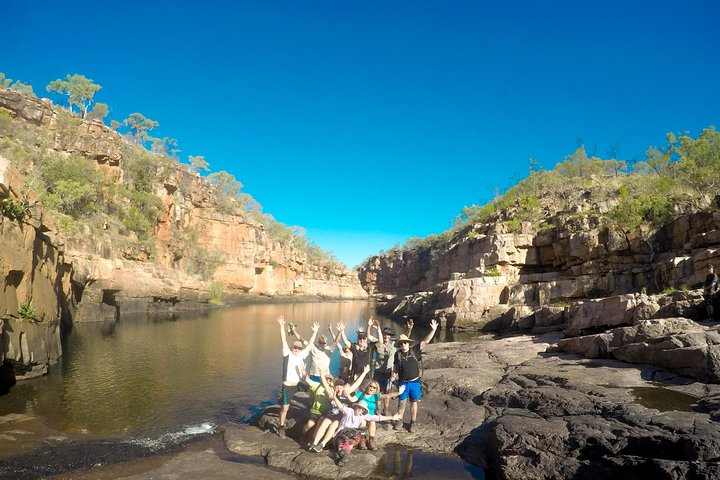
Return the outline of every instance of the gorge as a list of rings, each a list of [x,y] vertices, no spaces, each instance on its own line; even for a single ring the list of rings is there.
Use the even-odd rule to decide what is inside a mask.
[[[328,299],[343,300],[375,298],[381,312],[400,325],[412,317],[420,327],[437,318],[446,337],[458,332],[478,337],[471,341],[432,343],[426,353],[421,425],[416,435],[380,430],[380,442],[459,458],[484,468],[489,478],[720,478],[720,335],[717,320],[707,318],[701,290],[707,264],[718,264],[720,244],[720,200],[708,193],[672,197],[665,216],[644,210],[637,225],[617,215],[618,209],[643,193],[639,187],[629,195],[625,176],[602,173],[563,175],[559,184],[530,184],[550,176],[533,175],[489,214],[473,215],[439,237],[369,258],[356,272],[297,247],[297,237],[272,235],[276,224],[260,221],[249,210],[223,204],[215,187],[191,169],[161,154],[149,153],[99,122],[70,118],[50,102],[0,88],[0,180],[3,293],[0,297],[3,359],[11,364],[17,381],[42,375],[62,357],[61,334],[88,322],[113,321],[130,316],[174,315],[211,309],[220,289],[223,303],[241,303]],[[33,187],[43,156],[89,158],[108,186],[138,183],[135,165],[154,173],[151,193],[160,204],[149,237],[109,215],[90,215],[76,223],[48,208]],[[270,406],[249,425],[228,420],[221,428],[228,451],[262,458],[271,466],[293,474],[327,478],[376,477],[383,452],[359,454],[340,472],[329,458],[302,450],[294,440],[281,441],[270,432],[277,414]],[[296,440],[304,409],[297,401],[289,436]],[[131,210],[133,197],[118,196],[120,203],[106,210]],[[109,188],[98,201],[107,207],[116,192]],[[658,404],[646,403],[642,391],[661,397]],[[703,139],[718,147],[714,128]],[[577,162],[593,161],[578,148]],[[681,398],[682,407],[668,406],[669,398]],[[708,155],[720,164],[717,148]],[[352,314],[356,321],[369,313]]]

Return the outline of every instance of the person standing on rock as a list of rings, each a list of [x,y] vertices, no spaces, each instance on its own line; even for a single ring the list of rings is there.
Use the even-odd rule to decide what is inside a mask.
[[[338,343],[340,334],[333,335],[333,341],[332,345],[328,346],[328,337],[325,335],[320,335],[316,345],[306,342],[297,331],[295,325],[291,324],[290,329],[293,335],[304,345],[312,345],[309,355],[310,357],[309,378],[318,384],[320,383],[322,372],[330,372],[330,366],[331,356]],[[332,335],[332,327],[329,325],[329,329]]]
[[[352,354],[352,379],[353,381],[361,375],[366,365],[371,365],[373,349],[370,346],[370,342],[377,342],[378,339],[368,333],[373,323],[373,318],[368,318],[368,330],[358,329],[357,335],[357,343],[353,344],[348,340],[345,331],[344,326],[342,326],[341,331],[342,338],[345,344],[350,346]],[[369,378],[373,376],[371,374]]]
[[[705,302],[708,317],[708,321],[714,320],[714,306],[716,295],[720,286],[720,279],[716,273],[715,275],[713,265],[708,265],[707,267],[708,273],[705,280],[704,285],[703,297]]]
[[[438,322],[433,319],[430,323],[431,330],[425,338],[418,344],[405,335],[401,335],[396,343],[398,350],[395,355],[393,377],[397,377],[399,389],[404,387],[404,391],[399,395],[398,411],[399,419],[395,421],[394,430],[400,430],[403,426],[403,417],[409,397],[411,418],[409,432],[415,432],[417,415],[418,403],[422,396],[420,379],[421,375],[421,364],[422,352],[427,344],[431,341],[438,327]]]
[[[310,350],[313,346],[319,327],[319,323],[314,323],[312,327],[312,335],[307,346],[303,346],[302,342],[296,340],[293,344],[292,349],[288,347],[285,326],[286,322],[284,316],[279,316],[277,320],[280,326],[280,330],[283,349],[283,382],[281,388],[281,396],[280,400],[281,406],[277,433],[280,438],[285,438],[286,419],[291,399],[298,390],[298,385],[300,381],[305,375],[305,360],[309,354]]]

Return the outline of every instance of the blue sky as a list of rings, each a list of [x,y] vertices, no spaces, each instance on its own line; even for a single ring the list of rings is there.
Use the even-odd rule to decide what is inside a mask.
[[[647,146],[664,144],[666,132],[689,131],[694,137],[705,127],[720,124],[720,60],[717,27],[720,22],[720,2],[708,1],[445,1],[295,0],[172,2],[168,1],[62,2],[7,0],[3,3],[3,41],[0,50],[0,72],[30,84],[43,97],[49,81],[79,72],[103,86],[95,99],[110,105],[110,119],[122,120],[137,111],[161,124],[150,134],[177,138],[185,162],[188,155],[204,155],[212,171],[228,170],[277,221],[306,228],[309,239],[351,266],[410,237],[443,232],[465,205],[483,204],[527,174],[531,156],[548,170],[574,151],[580,138],[589,152],[605,158],[611,145],[618,145],[620,159],[641,159]]]

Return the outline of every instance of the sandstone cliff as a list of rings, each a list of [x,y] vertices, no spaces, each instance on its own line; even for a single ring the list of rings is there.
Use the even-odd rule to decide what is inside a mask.
[[[510,233],[502,218],[492,223],[470,225],[438,248],[418,248],[372,257],[359,269],[361,280],[367,291],[386,302],[385,309],[394,317],[437,318],[446,326],[494,331],[505,330],[549,330],[567,324],[570,304],[585,299],[645,291],[658,292],[667,288],[696,287],[704,280],[706,264],[718,262],[720,241],[720,211],[717,200],[702,199],[691,205],[676,207],[678,211],[672,220],[644,236],[625,233],[604,225],[597,211],[605,208],[597,200],[585,195],[578,198],[574,213],[556,212],[539,230],[529,223],[523,224],[521,233]]]
[[[21,220],[1,219],[3,248],[0,252],[0,271],[5,277],[4,295],[0,300],[4,324],[1,355],[27,367],[54,362],[60,354],[59,323],[62,313],[68,322],[117,318],[122,314],[202,308],[210,303],[212,287],[221,290],[226,303],[249,297],[285,296],[346,299],[367,297],[355,272],[336,262],[318,262],[292,243],[274,238],[265,225],[238,209],[221,209],[216,202],[212,184],[187,167],[163,155],[149,153],[101,123],[72,117],[48,100],[25,96],[7,89],[0,89],[0,124],[1,196],[19,205],[34,205]],[[76,230],[59,230],[34,196],[35,180],[39,162],[46,154],[91,158],[106,182],[122,187],[128,172],[126,161],[140,155],[150,156],[161,181],[153,187],[160,208],[148,240],[126,233],[111,216],[78,219]],[[37,313],[39,322],[30,323],[17,317],[20,303],[29,303]],[[205,267],[200,273],[189,268],[192,261]],[[129,206],[120,202],[110,208],[121,212]],[[108,192],[102,200],[112,203]]]

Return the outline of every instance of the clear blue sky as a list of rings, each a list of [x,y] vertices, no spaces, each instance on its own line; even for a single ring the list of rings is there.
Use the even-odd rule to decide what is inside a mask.
[[[543,168],[551,168],[574,151],[580,137],[589,152],[605,158],[610,146],[617,143],[621,159],[641,159],[647,146],[664,144],[666,132],[689,131],[694,137],[705,127],[720,124],[720,2],[710,1],[430,1],[352,0],[174,1],[62,2],[7,0],[2,5],[3,23],[0,72],[30,84],[43,97],[49,81],[79,72],[103,86],[95,100],[111,105],[110,119],[122,120],[137,111],[161,124],[150,134],[177,138],[185,162],[188,155],[204,155],[212,171],[228,170],[277,221],[306,228],[309,239],[351,266],[410,237],[443,232],[465,205],[482,204],[528,174],[528,158],[537,158]]]

